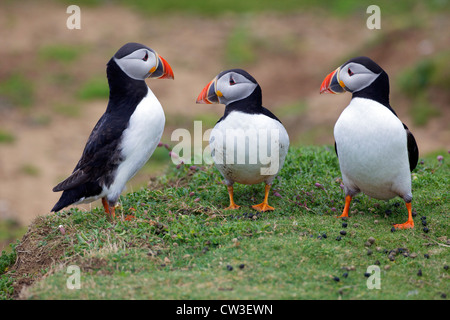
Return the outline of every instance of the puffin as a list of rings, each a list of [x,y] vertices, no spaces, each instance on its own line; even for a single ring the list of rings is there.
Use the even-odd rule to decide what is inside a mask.
[[[223,177],[228,191],[230,205],[225,209],[237,209],[241,207],[235,203],[233,197],[233,186],[235,182],[247,185],[265,183],[265,194],[263,202],[251,207],[256,210],[262,212],[276,209],[268,204],[269,192],[274,179],[282,169],[289,146],[289,136],[281,121],[270,111],[262,106],[262,91],[260,86],[254,78],[247,71],[240,69],[231,69],[220,72],[212,81],[207,84],[198,96],[196,103],[203,104],[225,104],[224,114],[218,121],[210,133],[209,145],[212,159],[216,167]]]
[[[70,205],[90,202],[101,199],[106,214],[111,218],[115,218],[115,206],[126,184],[142,167],[149,159],[160,141],[165,125],[165,116],[162,106],[145,81],[146,78],[165,79],[174,79],[173,71],[169,63],[152,49],[142,44],[131,42],[122,46],[107,63],[106,72],[109,88],[109,99],[106,110],[94,127],[88,139],[83,152],[71,175],[53,188],[54,192],[62,192],[59,200],[50,211],[57,212]]]
[[[336,94],[348,91],[353,94],[349,105],[343,110],[334,127],[335,150],[338,158],[344,186],[345,198],[345,204],[341,218],[348,217],[349,209],[352,198],[360,192],[378,200],[388,200],[398,196],[404,200],[408,213],[408,220],[404,223],[394,224],[394,229],[409,229],[414,227],[414,222],[412,216],[412,198],[411,173],[418,164],[419,151],[415,138],[408,128],[399,118],[390,104],[389,99],[390,88],[388,75],[380,66],[368,57],[362,56],[350,59],[325,77],[320,88],[320,93],[327,93]]]

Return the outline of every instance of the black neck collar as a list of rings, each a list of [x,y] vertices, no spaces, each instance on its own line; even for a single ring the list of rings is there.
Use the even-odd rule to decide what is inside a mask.
[[[382,71],[375,81],[369,86],[359,91],[353,93],[352,98],[356,97],[369,99],[374,100],[378,102],[386,107],[390,110],[396,115],[395,111],[391,108],[389,101],[390,88],[389,87],[389,80],[388,76],[385,71]]]
[[[129,77],[123,72],[114,60],[114,57],[107,63],[107,77],[110,91],[109,98],[109,102],[107,112],[112,108],[118,105],[126,104],[134,109],[137,105],[148,93],[148,88],[144,80],[136,80]]]

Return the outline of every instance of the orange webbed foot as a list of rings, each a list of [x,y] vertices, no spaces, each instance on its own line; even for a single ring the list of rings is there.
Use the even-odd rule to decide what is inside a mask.
[[[258,211],[263,212],[268,211],[272,211],[276,209],[268,204],[268,199],[269,193],[271,186],[267,184],[265,186],[265,196],[263,202],[259,204],[255,205],[252,206],[252,208]]]
[[[224,210],[232,210],[240,208],[240,206],[236,204],[235,204],[233,196],[233,186],[228,186],[227,188],[228,190],[230,202],[230,205]]]
[[[409,202],[405,203],[408,213],[408,219],[405,223],[399,224],[395,224],[394,227],[396,229],[409,229],[414,228],[414,222],[412,216],[412,207],[411,202]]]
[[[345,199],[345,206],[342,214],[337,218],[346,218],[350,217],[348,215],[350,206],[352,199],[353,198],[349,195],[347,195]]]
[[[407,221],[407,222],[400,224],[394,224],[394,228],[397,229],[409,229],[414,228],[414,222],[412,221]]]
[[[252,206],[252,208],[258,211],[263,212],[267,211],[271,211],[275,210],[275,208],[271,206],[267,203],[266,202],[262,202],[262,203],[255,205]]]
[[[226,208],[224,209],[226,210],[230,210],[239,209],[240,207],[238,204],[237,206],[234,202],[232,203]]]

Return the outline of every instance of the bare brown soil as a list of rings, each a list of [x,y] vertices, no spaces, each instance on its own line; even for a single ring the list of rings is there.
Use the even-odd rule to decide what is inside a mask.
[[[350,95],[331,96],[318,94],[321,80],[341,63],[356,54],[370,56],[386,70],[392,79],[404,68],[425,57],[421,45],[425,39],[435,53],[445,49],[449,38],[450,20],[438,16],[426,21],[421,28],[400,28],[391,21],[383,21],[383,30],[368,30],[365,25],[366,13],[343,20],[324,15],[303,13],[289,15],[269,14],[239,16],[229,15],[213,19],[202,17],[176,15],[161,17],[147,17],[120,7],[107,5],[97,8],[82,8],[82,30],[70,30],[66,28],[67,15],[64,6],[42,2],[0,4],[0,81],[7,79],[11,74],[20,73],[31,81],[35,90],[33,107],[26,111],[0,99],[0,126],[15,135],[14,144],[0,144],[0,218],[14,218],[25,224],[39,216],[47,214],[60,195],[51,191],[53,186],[70,173],[78,160],[89,133],[105,109],[107,100],[80,101],[75,98],[78,86],[93,76],[105,74],[105,64],[122,44],[132,41],[144,43],[153,48],[171,64],[175,74],[175,81],[148,80],[148,83],[163,105],[168,120],[164,141],[169,142],[174,119],[190,119],[181,127],[191,127],[196,115],[207,114],[219,117],[224,106],[216,105],[208,106],[195,104],[195,99],[205,84],[221,70],[234,67],[243,67],[256,78],[262,87],[264,105],[276,113],[287,105],[302,101],[308,107],[297,114],[291,112],[282,118],[294,144],[306,136],[310,144],[333,144],[332,129],[335,121],[350,99]],[[450,109],[447,100],[441,102],[440,117],[434,118],[424,127],[414,127],[409,112],[409,101],[396,90],[395,81],[391,81],[391,103],[403,122],[407,123],[417,140],[422,154],[438,149],[450,150]],[[225,52],[229,35],[235,27],[244,24],[257,44],[256,59],[244,66],[227,64]],[[57,61],[43,62],[38,56],[39,49],[46,45],[81,45],[85,49],[79,59],[69,65]],[[70,117],[54,111],[54,104],[74,104],[80,108],[79,115]],[[61,74],[68,74],[73,78],[71,84],[64,86],[54,79]]]

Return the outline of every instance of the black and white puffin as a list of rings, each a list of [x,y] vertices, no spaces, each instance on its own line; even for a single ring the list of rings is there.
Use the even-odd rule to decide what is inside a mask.
[[[405,124],[401,122],[389,103],[389,79],[387,73],[377,64],[368,57],[356,57],[348,61],[327,76],[320,87],[320,93],[339,93],[347,91],[352,93],[352,98],[349,105],[343,111],[337,121],[334,128],[335,147],[339,162],[346,196],[344,209],[341,217],[348,217],[349,208],[353,196],[360,192],[377,199],[386,200],[399,196],[405,201],[408,212],[408,219],[405,223],[393,225],[397,229],[406,229],[414,227],[411,205],[412,198],[411,181],[411,172],[417,165],[419,153],[417,144],[414,137]]]
[[[279,119],[271,112],[262,106],[262,91],[256,80],[248,73],[241,69],[231,69],[219,73],[202,91],[195,102],[208,104],[217,103],[226,104],[224,115],[216,124],[211,133],[209,143],[211,154],[217,168],[224,178],[228,190],[230,202],[228,209],[236,209],[240,207],[233,201],[233,182],[250,185],[265,182],[265,196],[263,202],[251,207],[259,211],[275,210],[268,203],[268,197],[272,182],[281,169],[288,151],[289,139],[287,132]]]
[[[153,50],[146,46],[138,43],[127,43],[119,49],[107,64],[106,72],[110,91],[108,104],[106,110],[93,129],[78,163],[70,176],[53,188],[54,192],[63,191],[62,195],[51,211],[56,212],[72,204],[87,203],[101,198],[106,213],[115,218],[115,205],[126,184],[148,160],[160,141],[165,125],[165,115],[160,103],[145,82],[145,78],[174,79],[173,72],[169,64]]]

